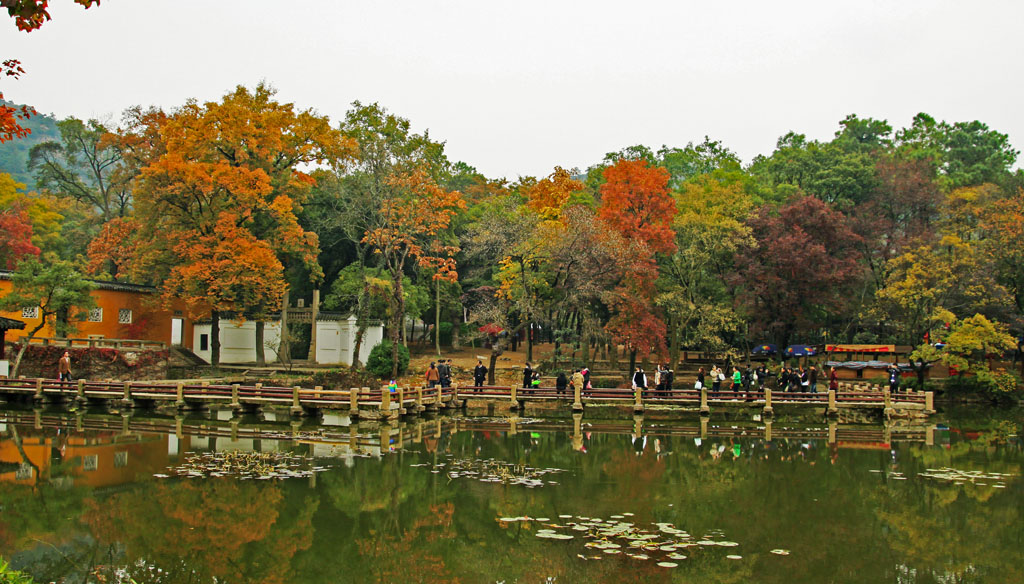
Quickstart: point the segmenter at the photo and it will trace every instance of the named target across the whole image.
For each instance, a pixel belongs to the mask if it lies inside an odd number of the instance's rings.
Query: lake
[[[344,416],[327,416],[322,424],[249,417],[232,423],[226,413],[184,418],[8,409],[0,412],[0,555],[41,582],[280,583],[389,582],[538,583],[549,582],[875,582],[925,583],[1024,582],[1024,498],[1020,412],[941,412],[924,426],[836,425],[830,438],[828,424],[775,419],[768,437],[760,419],[712,419],[702,428],[698,417],[671,422],[528,419],[441,417],[387,426],[349,424]]]

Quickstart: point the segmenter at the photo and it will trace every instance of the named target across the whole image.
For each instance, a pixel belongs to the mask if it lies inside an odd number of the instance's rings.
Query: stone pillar
[[[770,388],[766,387],[764,391],[765,399],[765,405],[763,411],[764,416],[773,416],[772,395],[772,391]]]
[[[397,391],[397,396],[399,412],[400,414],[405,413],[405,388],[401,386],[398,386]]]
[[[231,385],[231,402],[229,405],[233,412],[236,414],[240,412],[242,408],[239,397],[239,384],[236,383]]]
[[[317,322],[319,311],[320,293],[319,289],[314,289],[313,294],[311,308],[311,333],[309,350],[307,358],[310,362],[316,363],[317,345]]]
[[[582,451],[583,447],[582,420],[584,414],[581,413],[575,413],[572,415],[573,419],[573,433],[572,438],[573,450],[578,451],[576,452]]]
[[[702,387],[700,391],[700,414],[705,415],[710,414],[710,409],[708,403],[708,398],[707,391],[706,387]]]
[[[423,392],[424,388],[423,385],[418,385],[416,388],[416,410],[418,414],[424,410],[423,401]]]
[[[130,408],[134,407],[134,403],[131,396],[131,382],[123,382],[123,396],[120,401],[119,405],[124,408]]]
[[[517,398],[517,386],[514,384],[510,386],[510,402],[509,407],[513,410],[518,410],[519,404]]]
[[[381,386],[380,418],[383,420],[390,416],[391,399],[389,388],[386,386]]]
[[[77,404],[81,406],[86,404],[87,400],[85,396],[85,380],[79,379],[77,383],[77,394],[75,400]]]
[[[33,397],[33,401],[37,403],[44,401],[43,378],[36,378],[36,384],[35,393]]]
[[[184,385],[181,381],[176,384],[176,400],[174,405],[178,410],[182,410],[186,407],[186,403],[183,398],[184,396]]]
[[[644,410],[644,406],[642,398],[642,389],[638,386],[634,391],[634,396],[635,400],[634,407],[634,412],[638,412],[642,413]]]
[[[350,417],[355,417],[359,415],[359,405],[358,407],[360,389],[356,387],[352,387],[350,390],[349,400],[350,412]]]
[[[895,412],[894,408],[892,406],[891,394],[888,388],[884,388],[883,392],[884,406],[883,415],[887,418],[891,417]]]
[[[934,404],[934,393],[931,391],[926,391],[925,394],[925,407],[924,412],[927,416],[935,413]]]
[[[826,415],[833,416],[838,414],[837,401],[837,394],[836,390],[831,390],[831,388],[828,392],[828,406],[826,411]]]
[[[297,386],[293,386],[293,401],[290,410],[291,416],[302,416],[303,410],[300,400],[300,393],[301,387],[296,385]]]
[[[583,412],[583,405],[581,399],[582,387],[578,387],[583,383],[574,383],[574,399],[572,407],[573,412]]]

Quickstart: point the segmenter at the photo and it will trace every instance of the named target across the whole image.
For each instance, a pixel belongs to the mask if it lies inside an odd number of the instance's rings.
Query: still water
[[[151,418],[0,410],[0,554],[41,582],[235,583],[436,582],[490,583],[593,582],[1024,582],[1024,496],[1020,413],[988,416],[945,414],[920,427],[844,426],[806,425],[776,420],[766,436],[763,422],[713,420],[702,429],[698,418],[680,422],[536,420],[440,418],[391,426],[348,426],[347,418],[329,417],[326,425],[289,425],[288,421]]]

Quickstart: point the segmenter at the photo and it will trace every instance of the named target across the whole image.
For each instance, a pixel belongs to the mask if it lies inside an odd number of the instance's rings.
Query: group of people
[[[668,393],[672,391],[672,386],[674,379],[674,371],[668,367],[668,365],[659,363],[656,367],[653,381],[654,385],[654,391],[658,393]],[[649,389],[649,380],[645,372],[641,366],[637,366],[632,376],[631,385],[634,390],[638,389],[645,390]]]
[[[716,365],[712,366],[710,372],[706,372],[702,366],[699,370],[694,388],[699,390],[707,387],[708,376],[710,376],[710,395],[715,398],[722,392],[725,384],[729,384],[727,391],[734,393],[749,393],[753,387],[762,392],[770,381],[775,380],[775,389],[785,392],[799,392],[818,393],[819,371],[816,365],[791,367],[783,366],[774,375],[769,369],[766,363],[755,368],[734,366],[731,373],[728,377],[724,370]],[[829,390],[838,389],[838,378],[834,366],[829,371]]]
[[[452,359],[441,359],[436,362],[431,362],[425,374],[426,385],[431,388],[437,387],[439,385],[443,388],[451,387],[452,379]]]

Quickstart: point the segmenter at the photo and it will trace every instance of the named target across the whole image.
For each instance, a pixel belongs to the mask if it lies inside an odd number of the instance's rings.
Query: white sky
[[[829,139],[847,113],[884,119],[901,128],[920,110],[947,121],[980,120],[1009,135],[1018,151],[1024,146],[1024,33],[1024,1],[729,1],[581,1],[277,0],[107,0],[87,11],[67,0],[52,1],[53,20],[29,35],[16,30],[11,19],[0,15],[0,58],[20,58],[28,73],[19,81],[0,80],[6,98],[57,115],[119,120],[122,109],[139,104],[173,109],[190,97],[214,101],[238,84],[252,86],[264,79],[279,90],[278,98],[341,120],[351,101],[378,102],[446,144],[449,158],[470,163],[489,177],[549,174],[555,165],[586,168],[611,151],[633,144],[683,146],[708,134],[747,159],[772,152],[777,138],[791,129],[819,139]]]

